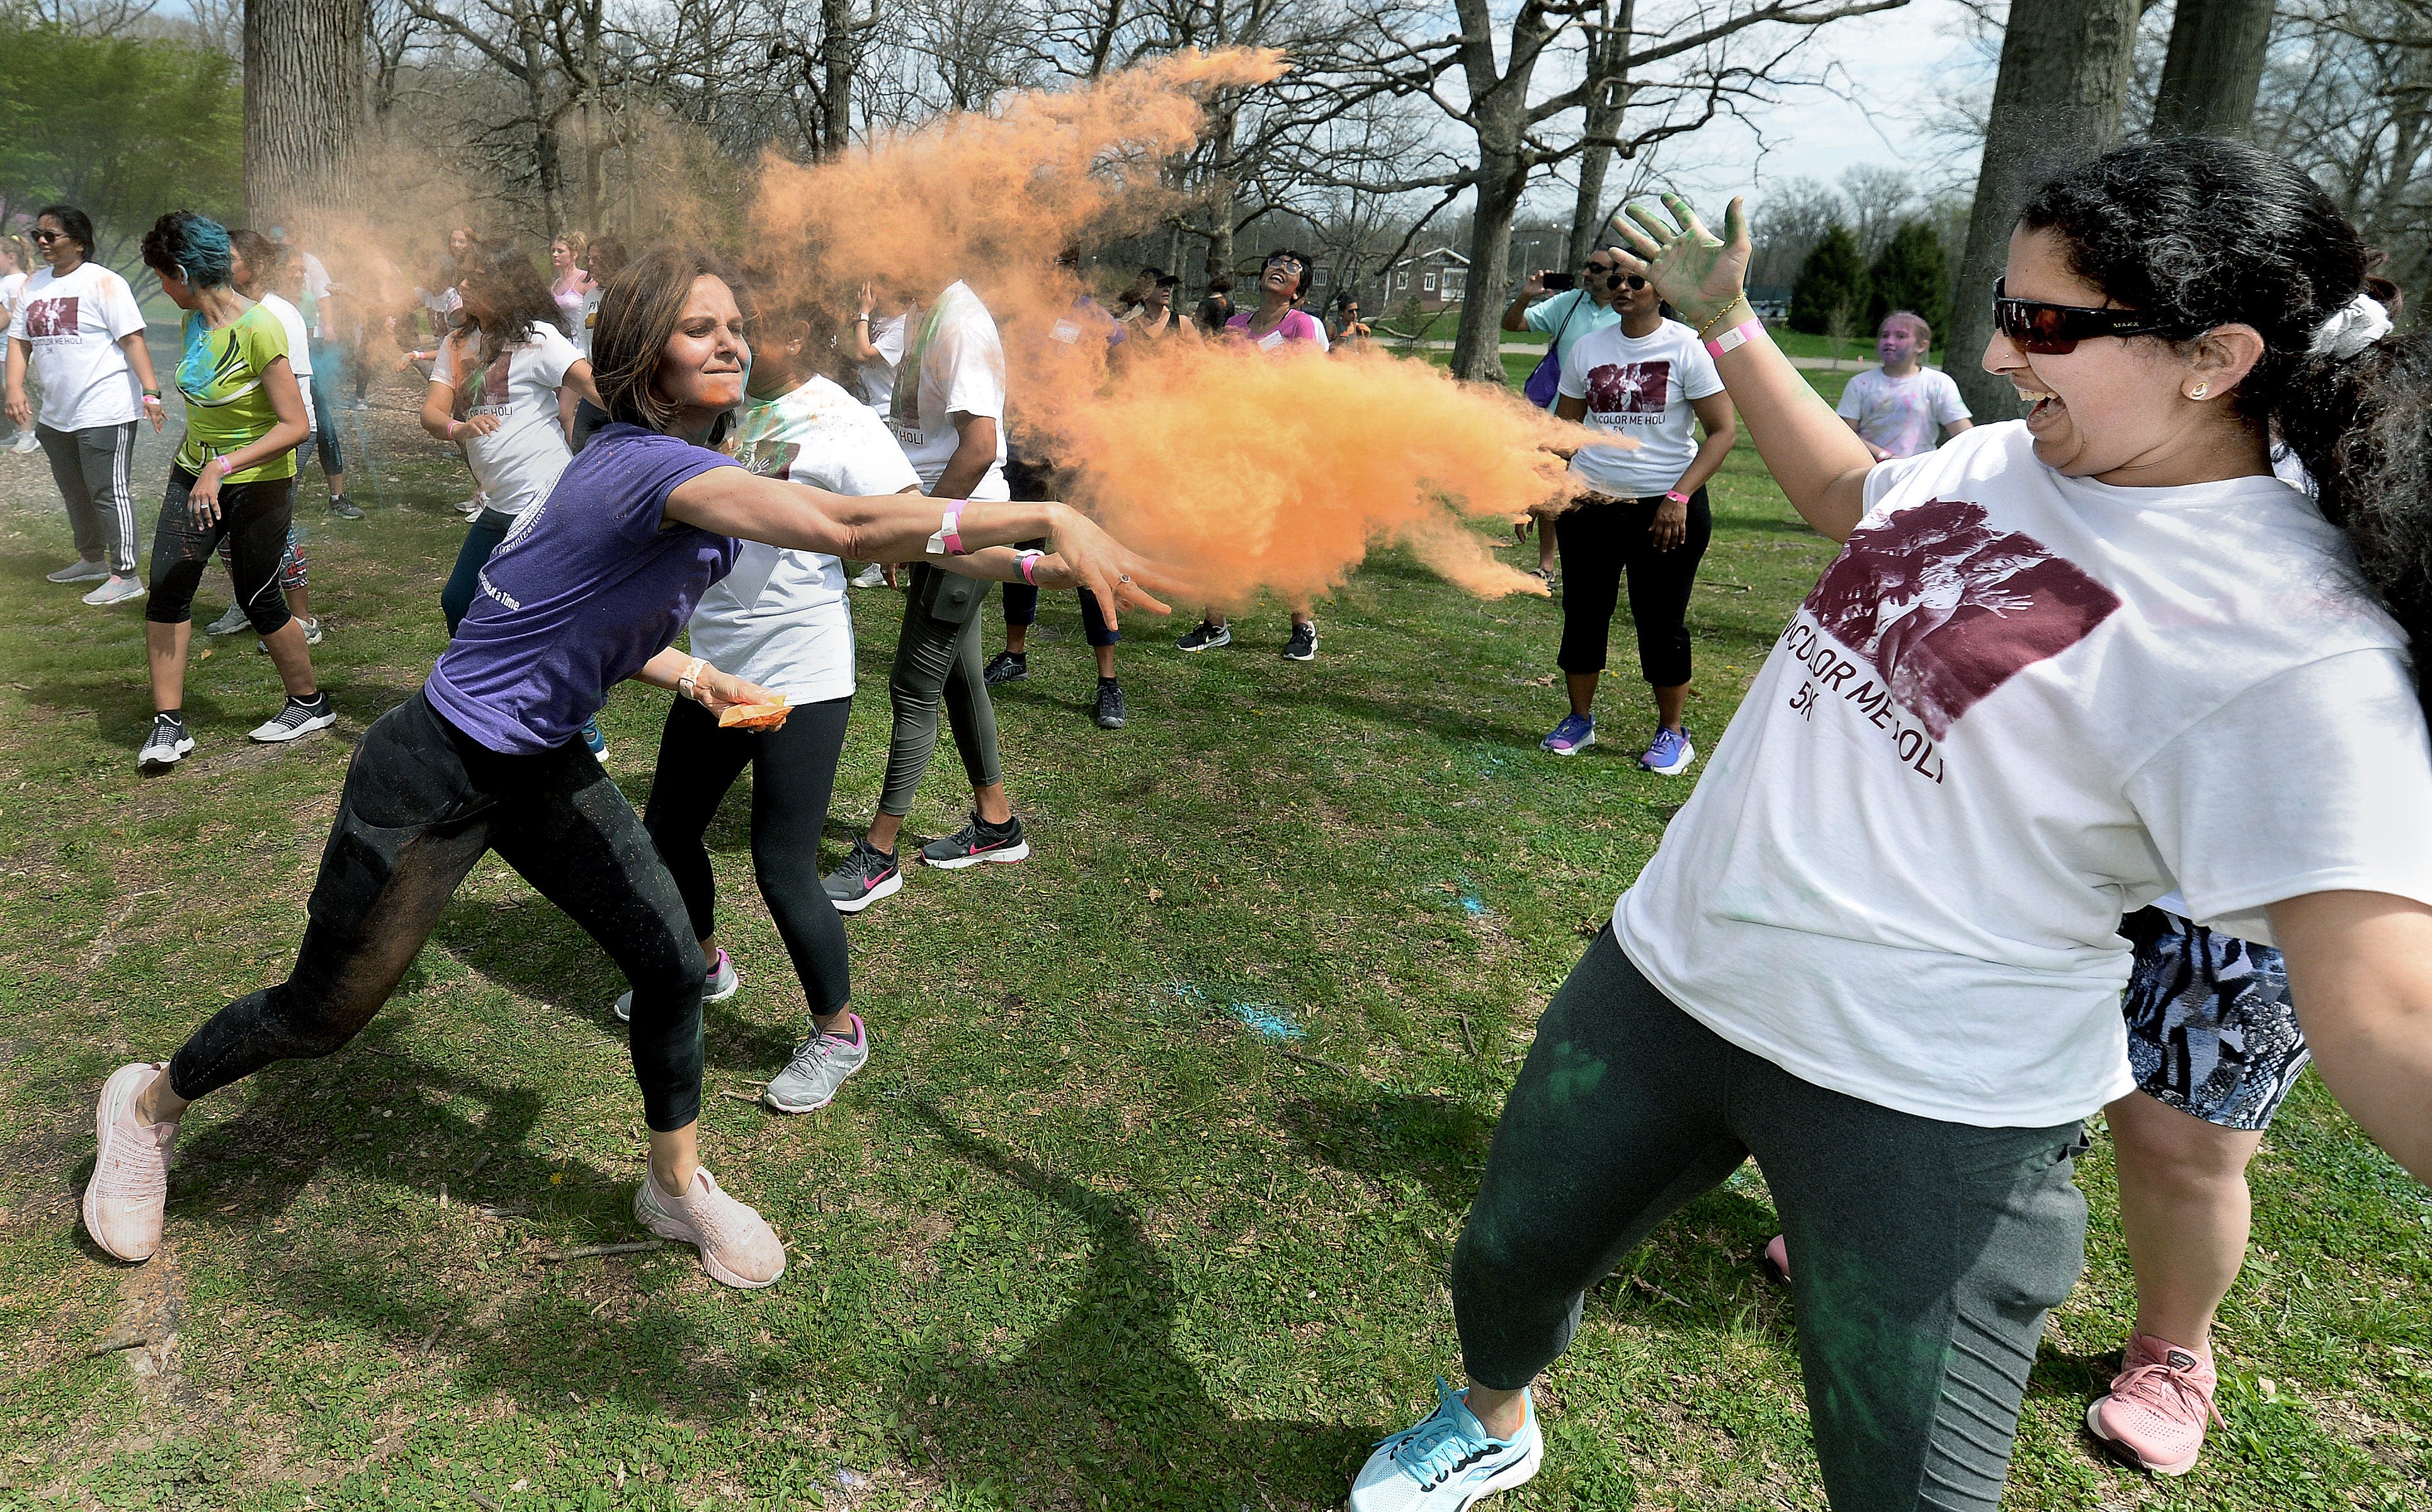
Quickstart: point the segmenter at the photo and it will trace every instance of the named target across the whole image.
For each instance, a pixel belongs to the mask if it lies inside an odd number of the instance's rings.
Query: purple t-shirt
[[[547,499],[526,509],[481,572],[475,601],[426,684],[425,696],[447,720],[487,749],[510,755],[537,754],[565,744],[601,707],[609,691],[673,641],[702,594],[735,566],[739,541],[689,526],[662,529],[665,501],[683,483],[735,460],[673,437],[619,422],[601,427],[566,468]]]

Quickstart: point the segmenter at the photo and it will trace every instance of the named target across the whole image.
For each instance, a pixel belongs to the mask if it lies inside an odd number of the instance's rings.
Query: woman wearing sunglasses
[[[1582,447],[1570,461],[1574,501],[1553,520],[1566,579],[1559,665],[1564,673],[1570,711],[1540,744],[1556,756],[1574,756],[1595,742],[1594,699],[1606,666],[1611,624],[1625,573],[1642,674],[1652,689],[1659,727],[1639,760],[1640,768],[1666,776],[1683,773],[1697,755],[1682,720],[1691,675],[1691,640],[1684,619],[1712,525],[1706,485],[1737,438],[1732,404],[1691,328],[1663,316],[1661,297],[1642,274],[1622,271],[1614,261],[1602,280],[1617,322],[1573,342],[1563,361],[1555,413],[1601,434],[1627,438],[1632,447]]]
[[[2419,506],[2431,463],[2432,342],[2393,336],[2362,239],[2302,170],[2243,144],[2185,138],[2120,148],[2040,189],[2012,236],[1997,333],[1983,360],[2034,404],[2027,420],[1980,426],[1928,455],[1877,464],[1766,337],[1741,293],[1750,246],[1736,200],[1718,240],[1675,197],[1668,217],[1633,208],[1630,260],[1701,333],[1768,467],[1804,518],[1846,546],[1779,640],[1697,789],[1545,1016],[1499,1125],[1450,1278],[1470,1389],[1378,1448],[1353,1488],[1355,1512],[1457,1506],[1529,1478],[1543,1453],[1526,1388],[1569,1342],[1584,1292],[1672,1211],[1757,1157],[1794,1251],[1803,1375],[1824,1485],[1839,1508],[1996,1508],[2044,1318],[2080,1272],[2086,1205],[2069,1179],[2086,1118],[2134,1087],[2120,1001],[2131,957],[2120,915],[2177,890],[2193,920],[2278,948],[2322,1079],[2373,1137],[2419,1179],[2432,1164],[2432,751],[2408,652],[2432,630],[2432,541]],[[2320,485],[2319,502],[2271,476],[2276,436]]]
[[[1559,276],[1550,268],[1531,273],[1501,317],[1501,330],[1513,332],[1536,331],[1551,335],[1546,356],[1528,379],[1525,391],[1531,402],[1549,411],[1556,403],[1562,364],[1576,342],[1621,319],[1613,300],[1623,285],[1617,280],[1619,270],[1609,248],[1596,248],[1589,253],[1576,280],[1564,276],[1562,292],[1551,292],[1550,281]],[[1533,525],[1538,535],[1539,561],[1535,572],[1550,588],[1556,581],[1557,547],[1552,512],[1533,513],[1529,519],[1514,526],[1515,538],[1525,542]]]

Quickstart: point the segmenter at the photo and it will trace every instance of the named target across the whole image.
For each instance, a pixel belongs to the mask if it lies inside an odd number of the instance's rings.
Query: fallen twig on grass
[[[562,1249],[538,1252],[529,1257],[536,1262],[550,1263],[587,1258],[643,1252],[667,1248],[667,1241],[653,1240],[593,1245]]]
[[[1278,1046],[1275,1047],[1276,1053],[1289,1059],[1337,1073],[1347,1078],[1352,1078],[1356,1075],[1348,1067],[1323,1058]]]
[[[465,1494],[486,1512],[499,1512],[498,1505],[481,1493],[468,1489]]]
[[[757,1095],[743,1093],[721,1089],[718,1095],[723,1097],[756,1104],[761,1100]]]
[[[78,1355],[77,1359],[87,1359],[151,1347],[160,1342],[159,1338],[149,1335],[127,1336],[120,1334],[113,1334]]]

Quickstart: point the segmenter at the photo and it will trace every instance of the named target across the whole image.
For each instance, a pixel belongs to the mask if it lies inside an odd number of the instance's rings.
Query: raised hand
[[[1701,223],[1686,201],[1675,194],[1662,195],[1669,219],[1642,204],[1630,204],[1624,212],[1630,225],[1618,217],[1613,224],[1625,243],[1624,267],[1647,277],[1664,298],[1680,312],[1690,325],[1700,328],[1744,294],[1744,280],[1752,254],[1742,197],[1733,196],[1726,212],[1724,233],[1719,239]]]

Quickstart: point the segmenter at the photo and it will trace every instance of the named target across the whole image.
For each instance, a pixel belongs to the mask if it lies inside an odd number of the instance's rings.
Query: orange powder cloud
[[[1017,94],[993,112],[951,115],[813,165],[766,161],[749,214],[754,255],[802,294],[848,310],[865,282],[902,289],[924,305],[960,278],[990,306],[1006,350],[1014,439],[1056,460],[1060,486],[1128,542],[1175,566],[1212,604],[1237,607],[1263,589],[1302,601],[1338,587],[1377,543],[1404,544],[1451,582],[1480,594],[1545,593],[1540,581],[1497,560],[1469,520],[1512,520],[1562,496],[1562,463],[1540,446],[1578,444],[1583,436],[1501,390],[1457,383],[1430,365],[1383,354],[1269,353],[1236,342],[1130,341],[1110,359],[1101,322],[1071,320],[1082,284],[1053,262],[1060,247],[1154,228],[1181,202],[1160,168],[1197,140],[1208,91],[1273,79],[1285,66],[1273,51],[1174,56],[1067,93]]]

